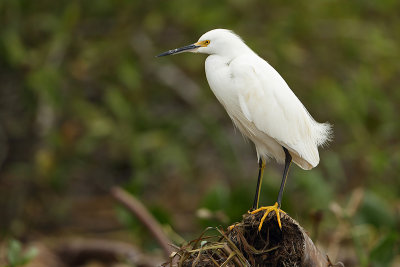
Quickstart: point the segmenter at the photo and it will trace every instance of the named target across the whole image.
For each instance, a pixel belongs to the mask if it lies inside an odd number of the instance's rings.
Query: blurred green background
[[[156,253],[157,245],[134,217],[118,206],[109,196],[110,186],[121,185],[139,198],[165,227],[167,233],[177,243],[194,238],[207,226],[226,226],[236,221],[250,208],[256,184],[257,162],[253,145],[244,141],[208,87],[204,72],[204,55],[185,54],[164,58],[154,58],[160,52],[195,42],[204,32],[216,28],[230,28],[242,37],[250,47],[277,69],[317,121],[334,124],[334,141],[320,152],[321,164],[310,172],[292,166],[283,200],[283,209],[300,222],[334,261],[342,261],[348,266],[399,266],[400,190],[400,15],[400,2],[395,0],[255,1],[151,1],[103,0],[91,1],[1,0],[0,6],[0,240],[14,238],[25,241],[68,236],[98,236],[128,240],[149,253]],[[262,191],[261,203],[267,205],[275,203],[283,167],[272,162],[267,165]]]

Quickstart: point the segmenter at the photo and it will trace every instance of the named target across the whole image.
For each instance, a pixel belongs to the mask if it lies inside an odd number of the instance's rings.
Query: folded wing
[[[299,166],[306,169],[317,166],[319,162],[318,146],[323,144],[329,140],[331,126],[328,124],[322,124],[315,121],[308,112],[304,106],[291,90],[281,76],[267,62],[255,56],[249,59],[243,59],[232,62],[231,66],[232,76],[235,81],[240,107],[246,119],[254,124],[256,128],[265,133],[277,141],[277,142],[308,162],[312,166]]]

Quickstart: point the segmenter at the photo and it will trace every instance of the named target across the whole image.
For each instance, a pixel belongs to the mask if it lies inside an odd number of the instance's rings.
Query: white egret
[[[205,71],[210,88],[227,112],[232,121],[242,134],[253,142],[256,148],[259,166],[259,170],[256,191],[251,213],[255,213],[265,210],[259,226],[260,231],[268,212],[275,211],[279,227],[282,227],[280,222],[281,202],[289,168],[292,161],[302,169],[309,170],[318,165],[319,159],[318,147],[330,141],[331,127],[328,123],[317,123],[277,71],[248,47],[239,36],[229,30],[221,29],[216,29],[203,34],[196,43],[162,53],[158,57],[176,54],[182,52],[203,53],[209,55],[205,62]],[[282,180],[276,205],[258,208],[259,198],[264,168],[268,158],[274,158],[279,163],[284,163],[284,168]]]

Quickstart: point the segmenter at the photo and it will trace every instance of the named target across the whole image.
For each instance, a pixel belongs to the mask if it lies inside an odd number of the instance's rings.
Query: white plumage
[[[206,33],[200,38],[198,43],[205,40],[211,41],[207,47],[199,47],[195,52],[211,54],[206,59],[205,67],[207,79],[212,90],[219,101],[224,107],[232,120],[241,133],[252,141],[256,147],[258,157],[273,157],[280,163],[284,162],[285,156],[282,146],[286,147],[291,154],[295,163],[303,169],[310,169],[318,165],[319,159],[318,146],[323,144],[330,139],[331,126],[326,123],[322,124],[315,121],[308,112],[304,106],[291,90],[287,84],[275,69],[255,53],[236,35],[229,30],[217,29]]]
[[[295,163],[302,168],[308,170],[318,165],[319,161],[318,147],[330,140],[331,126],[327,123],[319,123],[314,120],[300,101],[277,71],[248,47],[239,36],[228,30],[222,29],[214,29],[201,36],[198,42],[181,48],[170,50],[158,56],[163,56],[186,52],[210,54],[206,60],[205,67],[206,75],[211,89],[219,101],[223,105],[231,119],[244,136],[252,140],[256,147],[258,158],[274,158],[281,164],[285,159],[284,147],[289,151]]]
[[[259,231],[265,219],[269,212],[275,211],[280,228],[280,208],[284,189],[289,168],[292,161],[302,168],[308,170],[318,165],[319,161],[318,147],[330,140],[331,126],[327,123],[319,123],[314,120],[303,105],[276,70],[249,48],[240,37],[228,30],[216,29],[206,33],[194,44],[164,52],[158,56],[165,56],[184,52],[203,53],[208,54],[205,64],[206,76],[211,89],[241,133],[255,144],[259,161],[259,173],[255,197],[251,214],[266,210],[259,224]],[[276,204],[272,206],[258,208],[261,184],[265,162],[269,158],[274,158],[280,163],[286,163]]]

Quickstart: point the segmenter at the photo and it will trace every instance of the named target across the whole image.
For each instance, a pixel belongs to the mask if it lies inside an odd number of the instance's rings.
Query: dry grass
[[[261,266],[303,266],[306,242],[303,229],[292,219],[287,215],[282,214],[282,230],[278,227],[276,216],[271,213],[265,221],[262,230],[258,231],[259,222],[263,212],[254,215],[248,214],[243,215],[243,220],[232,228],[225,231],[215,228],[208,228],[196,239],[184,245],[171,255],[169,262],[163,264],[164,267],[171,266],[183,267],[192,266]],[[216,235],[206,235],[212,231],[216,231]]]

